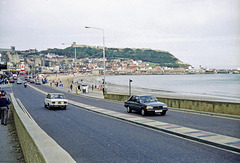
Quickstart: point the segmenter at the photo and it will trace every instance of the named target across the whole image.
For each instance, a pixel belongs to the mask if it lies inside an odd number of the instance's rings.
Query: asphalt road
[[[203,115],[189,113],[179,112],[169,110],[166,115],[167,116],[160,116],[160,114],[156,115],[152,115],[146,116],[147,118],[158,121],[174,124],[187,127],[206,131],[224,135],[233,137],[240,138],[240,120],[229,119]],[[127,113],[125,108],[122,103],[90,98],[84,97],[78,98],[80,97],[70,93],[65,93],[66,97],[66,98],[80,102],[86,104],[102,108],[112,110],[123,113]],[[60,92],[55,89],[41,85],[34,85],[37,87],[47,92]],[[132,113],[137,115],[141,117],[142,116],[138,113]]]
[[[14,84],[13,87],[15,97],[20,99],[29,112],[42,129],[44,130],[78,162],[165,162],[239,162],[240,155],[187,140],[173,136],[143,127],[135,125],[118,120],[94,113],[85,110],[71,105],[68,106],[67,110],[49,110],[43,107],[43,103],[45,96],[29,87],[25,88],[21,85]],[[198,115],[171,111],[169,111],[166,116],[148,116],[148,118],[162,121],[194,128],[218,133],[235,137],[239,137],[239,121]],[[90,98],[85,98],[66,93],[66,97],[72,100],[76,100],[80,102],[121,112],[126,112],[122,104],[101,100],[97,100]],[[55,90],[42,86],[37,86],[48,92],[58,92]],[[132,113],[139,117],[140,115],[136,113]]]

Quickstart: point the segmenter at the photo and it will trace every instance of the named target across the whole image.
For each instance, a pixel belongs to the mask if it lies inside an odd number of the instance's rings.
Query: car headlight
[[[167,108],[167,105],[164,105],[163,108]]]
[[[153,107],[151,106],[147,106],[146,109],[153,109]]]

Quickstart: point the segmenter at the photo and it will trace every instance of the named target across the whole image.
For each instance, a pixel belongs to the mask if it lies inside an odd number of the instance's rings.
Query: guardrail
[[[24,155],[25,161],[31,163],[35,162],[48,163],[56,163],[54,162],[61,163],[75,163],[76,161],[61,147],[48,135],[43,131],[31,117],[30,115],[24,107],[25,106],[20,107],[19,104],[11,92],[10,96],[13,104],[11,108],[13,112],[14,120],[20,144]]]

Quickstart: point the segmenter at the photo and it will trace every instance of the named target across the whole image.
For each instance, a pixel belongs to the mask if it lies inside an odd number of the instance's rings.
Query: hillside
[[[141,60],[145,62],[149,62],[153,63],[158,64],[161,66],[165,66],[177,68],[180,67],[186,67],[190,65],[186,64],[181,64],[181,61],[169,52],[156,50],[148,49],[142,49],[122,48],[124,49],[116,48],[106,48],[105,53],[107,59],[110,60],[119,58],[122,59],[126,59]],[[83,46],[81,47],[77,47],[76,50],[76,54],[77,58],[87,58],[85,57],[92,58],[101,58],[103,54],[102,53],[102,48],[93,47],[87,46]],[[56,49],[56,48],[43,51],[40,52],[45,54],[49,53],[56,53],[56,54],[65,56],[70,57],[74,57],[75,55],[75,48],[73,47],[67,47],[69,48],[61,49]]]

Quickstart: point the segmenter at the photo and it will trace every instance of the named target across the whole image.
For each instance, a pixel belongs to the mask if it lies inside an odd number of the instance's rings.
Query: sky
[[[148,48],[167,51],[185,63],[189,63],[198,69],[199,65],[205,68],[235,68],[240,67],[240,0],[0,0],[0,48],[10,48],[10,46],[15,46],[17,50],[25,50],[30,49],[45,50],[48,48],[65,48],[69,46],[74,42],[80,45],[103,46],[103,31],[91,28],[86,29],[85,26],[94,27],[104,29],[105,43],[105,47],[127,48]]]

